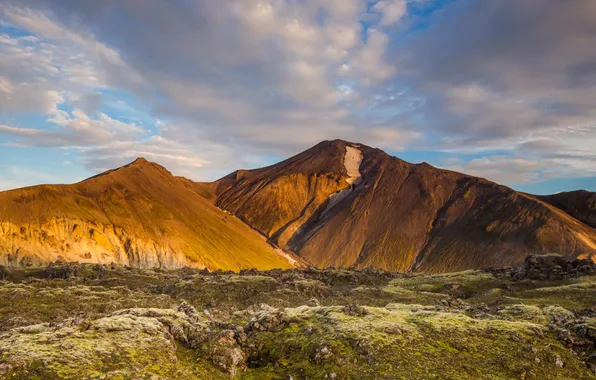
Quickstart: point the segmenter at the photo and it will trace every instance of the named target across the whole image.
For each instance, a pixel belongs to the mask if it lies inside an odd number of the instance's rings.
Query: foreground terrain
[[[318,269],[227,272],[192,269],[164,270],[93,264],[54,264],[46,268],[0,268],[0,378],[15,379],[228,379],[433,379],[595,379],[596,299],[596,265],[588,261],[567,262],[558,256],[530,256],[521,269],[504,268],[436,275],[408,275],[377,270]]]

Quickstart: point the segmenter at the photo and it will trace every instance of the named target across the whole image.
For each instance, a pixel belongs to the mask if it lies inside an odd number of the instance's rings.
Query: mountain
[[[115,170],[111,170],[73,185],[45,185],[0,192],[0,264],[17,265],[38,264],[57,260],[102,263],[116,262],[138,267],[172,267],[189,266],[212,269],[271,268],[286,268],[291,266],[289,257],[269,245],[263,237],[239,220],[220,210],[201,195],[202,187],[186,179],[174,176],[163,167],[138,158],[135,162]]]
[[[521,193],[487,180],[433,167],[425,163],[412,164],[365,145],[336,140],[322,142],[310,149],[278,164],[255,170],[239,170],[213,183],[201,185],[204,192],[217,206],[230,212],[266,236],[275,244],[316,266],[363,267],[371,266],[390,270],[405,271],[443,272],[500,265],[520,264],[528,254],[556,252],[571,257],[593,257],[596,253],[596,230],[575,218],[578,213],[570,215],[541,198]]]
[[[238,170],[215,182],[199,183],[175,176],[159,165],[142,159],[72,185],[45,185],[0,192],[0,265],[40,264],[57,260],[102,263],[114,262],[139,267],[171,267],[190,266],[209,269],[288,268],[298,262],[323,267],[373,267],[396,271],[437,273],[493,266],[520,265],[529,254],[557,252],[568,257],[596,258],[595,199],[593,193],[581,192],[563,193],[550,196],[535,196],[518,192],[487,180],[433,167],[425,163],[412,164],[365,145],[335,140],[326,141],[282,162],[257,170]]]
[[[570,215],[590,226],[596,228],[596,193],[583,190],[576,190],[578,191],[566,192],[562,192],[554,195],[538,196],[536,197],[564,211]]]

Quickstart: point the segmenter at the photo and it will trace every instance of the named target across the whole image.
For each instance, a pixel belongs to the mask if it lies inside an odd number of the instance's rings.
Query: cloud
[[[395,23],[405,16],[407,12],[407,0],[383,0],[378,2],[373,6],[373,10],[378,11],[381,15],[381,25],[391,25]]]
[[[9,136],[9,142],[26,146],[78,147],[80,160],[90,171],[120,164],[136,155],[148,155],[195,178],[248,166],[256,166],[272,158],[288,156],[323,139],[342,138],[396,151],[407,147],[449,152],[456,158],[462,153],[474,153],[486,159],[449,164],[499,181],[523,183],[549,177],[592,172],[596,139],[596,31],[593,20],[596,6],[592,0],[575,0],[573,6],[557,0],[490,1],[322,0],[230,0],[222,3],[209,0],[168,3],[159,0],[103,1],[53,0],[5,0],[0,7],[0,17],[19,34],[0,34],[0,112],[45,115],[47,128],[25,124],[17,118],[1,120],[3,136]],[[119,96],[135,105],[118,108],[113,99]]]
[[[113,119],[107,115],[100,113],[97,119],[93,119],[81,110],[75,109],[70,113],[60,110],[55,111],[48,121],[58,127],[58,129],[48,130],[0,125],[0,133],[17,138],[10,143],[13,145],[27,147],[46,147],[73,148],[103,145],[120,141],[133,141],[147,133],[144,129],[132,123],[126,123]]]
[[[532,182],[538,180],[541,176],[536,172],[541,166],[536,162],[514,157],[506,156],[492,156],[473,159],[471,161],[465,162],[456,159],[449,161],[446,168],[452,170],[483,178],[488,178],[499,183],[510,184],[523,184]]]
[[[103,2],[37,1],[15,2],[8,12],[12,21],[44,38],[73,42],[88,54],[90,46],[99,46],[99,55],[108,57],[147,82],[151,89],[136,88],[125,81],[109,80],[118,71],[98,65],[103,71],[94,76],[106,83],[132,92],[144,101],[154,103],[158,118],[169,119],[179,125],[192,125],[196,131],[189,131],[184,136],[199,136],[218,143],[236,142],[260,147],[262,154],[278,152],[293,141],[302,141],[300,148],[316,143],[318,136],[348,138],[357,125],[338,87],[344,82],[358,82],[360,86],[352,92],[366,91],[366,86],[377,85],[390,78],[395,69],[385,60],[388,37],[380,30],[369,32],[366,41],[362,39],[363,26],[360,20],[367,12],[366,0],[297,2],[287,1],[231,1],[222,6],[206,0],[170,6],[157,1],[123,3],[109,0]],[[116,9],[127,19],[127,23],[114,22],[106,9]],[[310,117],[298,122],[293,115],[309,113]],[[352,67],[349,72],[339,75],[340,67]],[[270,134],[279,135],[279,141],[271,141]],[[325,125],[329,128],[326,133],[318,133]],[[245,131],[255,127],[257,132],[250,134]],[[373,12],[384,14],[383,6]],[[22,10],[22,6],[29,6],[35,10]]]
[[[462,0],[446,7],[432,17],[428,27],[415,32],[392,55],[392,59],[400,61],[404,75],[401,79],[415,93],[426,98],[426,106],[417,111],[422,128],[437,137],[433,143],[426,142],[428,149],[467,152],[475,152],[508,151],[508,155],[529,159],[536,163],[535,173],[564,176],[567,171],[578,175],[587,174],[593,162],[593,153],[587,146],[596,142],[596,52],[590,46],[596,45],[596,31],[593,16],[596,12],[596,3],[590,0],[576,0],[572,4],[551,0],[540,0],[481,2]],[[521,180],[515,168],[503,166],[503,175],[493,175],[497,179],[509,182]],[[525,182],[532,181],[537,177],[528,171]]]

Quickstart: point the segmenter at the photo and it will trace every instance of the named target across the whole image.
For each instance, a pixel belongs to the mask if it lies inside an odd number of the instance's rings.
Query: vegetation
[[[588,379],[596,377],[594,341],[596,337],[596,277],[580,264],[556,278],[533,279],[529,259],[524,270],[469,271],[442,275],[410,275],[374,270],[319,269],[224,272],[193,269],[163,270],[89,264],[54,264],[46,268],[0,268],[0,378],[15,379],[194,379],[510,379]]]

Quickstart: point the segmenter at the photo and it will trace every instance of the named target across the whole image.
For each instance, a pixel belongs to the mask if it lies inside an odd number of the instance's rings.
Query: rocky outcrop
[[[511,267],[489,268],[486,271],[495,275],[509,277],[514,281],[525,280],[561,280],[567,278],[574,278],[582,276],[587,276],[596,274],[596,264],[591,260],[569,259],[561,255],[553,254],[545,255],[530,255],[525,260],[523,266],[515,268]]]

